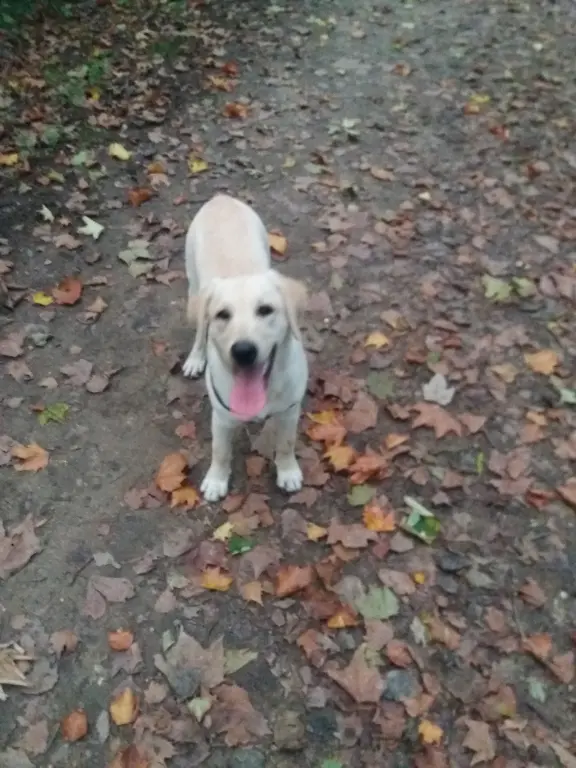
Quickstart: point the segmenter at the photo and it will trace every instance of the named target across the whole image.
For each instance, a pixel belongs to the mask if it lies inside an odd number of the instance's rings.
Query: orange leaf
[[[333,410],[326,410],[321,412],[313,413],[308,413],[306,414],[310,420],[317,424],[333,424],[338,425],[340,424],[339,417],[338,413]]]
[[[285,597],[293,594],[310,585],[313,577],[313,570],[311,566],[306,566],[302,567],[295,565],[287,565],[279,568],[277,575],[276,593],[278,597]]]
[[[225,62],[221,67],[222,72],[226,75],[232,77],[236,77],[240,71],[236,62],[231,61],[229,62]]]
[[[166,456],[162,462],[156,476],[156,483],[159,489],[165,491],[170,492],[175,490],[183,484],[186,478],[184,472],[187,466],[187,461],[183,454],[179,452],[175,452]]]
[[[224,116],[231,118],[243,119],[248,116],[248,107],[242,103],[236,102],[230,102],[225,105],[223,112]]]
[[[109,706],[110,714],[112,720],[118,726],[130,724],[135,721],[138,711],[138,700],[131,688],[125,688],[112,700]]]
[[[317,541],[323,538],[327,535],[327,528],[317,525],[313,523],[308,523],[306,528],[307,536],[308,540]]]
[[[376,532],[391,532],[395,530],[396,526],[395,516],[393,510],[385,510],[374,501],[364,507],[363,514],[364,525],[368,530]]]
[[[167,171],[163,164],[159,161],[153,161],[147,168],[147,174],[163,174]]]
[[[328,619],[327,626],[332,629],[341,629],[349,627],[353,627],[358,625],[358,620],[354,611],[349,606],[344,606]]]
[[[153,195],[152,189],[139,187],[131,189],[128,193],[128,198],[132,206],[138,207],[148,200],[150,200]]]
[[[439,744],[443,735],[443,731],[440,727],[428,720],[424,720],[419,723],[418,732],[424,744]]]
[[[26,445],[17,445],[12,448],[12,454],[15,458],[20,459],[20,463],[15,466],[16,471],[31,471],[35,472],[45,468],[48,464],[49,458],[48,452],[36,443]]]
[[[403,444],[409,440],[409,436],[404,434],[389,433],[385,438],[384,443],[387,450],[392,450],[397,447]]]
[[[190,486],[184,486],[173,491],[171,495],[171,500],[170,504],[171,508],[181,507],[187,510],[193,509],[200,501],[200,497],[196,489]]]
[[[316,442],[322,442],[326,445],[337,446],[341,444],[346,434],[346,428],[340,424],[323,424],[313,423],[306,428],[306,433],[310,439]]]
[[[148,758],[143,755],[135,745],[131,745],[120,749],[116,754],[108,768],[150,768],[150,762]]]
[[[530,653],[538,659],[543,660],[548,657],[552,649],[552,640],[550,635],[546,633],[537,633],[524,638],[523,645],[524,650]]]
[[[206,589],[214,591],[227,591],[230,587],[233,581],[232,577],[225,573],[218,567],[209,567],[202,575],[201,582],[201,586]]]
[[[254,602],[263,605],[262,596],[262,584],[258,581],[253,581],[247,583],[240,587],[240,593],[245,600],[249,602]]]
[[[351,446],[343,445],[334,445],[325,452],[324,457],[328,459],[333,468],[336,472],[344,470],[353,463],[357,455],[355,450]]]
[[[214,75],[210,75],[208,78],[208,85],[210,85],[216,89],[227,92],[231,92],[234,88],[234,84],[228,79],[224,77]]]
[[[112,631],[108,633],[108,643],[110,648],[115,651],[125,651],[129,649],[133,643],[134,637],[133,633],[128,630],[121,630]]]
[[[60,282],[56,288],[52,289],[52,294],[56,303],[60,305],[73,305],[77,303],[81,297],[83,288],[82,283],[78,278],[72,277],[66,277]]]
[[[379,477],[381,480],[387,473],[389,464],[385,456],[378,454],[366,454],[358,457],[349,469],[351,484],[360,484],[364,483],[369,479],[373,477]]]
[[[269,246],[272,250],[281,255],[284,255],[286,251],[288,243],[286,238],[279,232],[274,231],[269,233],[268,234],[268,240]]]
[[[85,737],[88,731],[88,726],[86,714],[83,710],[76,710],[71,713],[61,721],[60,726],[62,737],[65,741],[71,742],[75,742]]]
[[[544,349],[534,353],[528,353],[524,355],[525,362],[532,371],[545,375],[549,375],[552,374],[559,363],[559,356],[554,350],[548,349]]]

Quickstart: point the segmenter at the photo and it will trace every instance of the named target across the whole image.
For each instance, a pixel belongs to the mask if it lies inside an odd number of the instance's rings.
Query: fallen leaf
[[[127,725],[133,723],[138,713],[138,700],[132,689],[128,687],[117,694],[110,703],[109,710],[112,721],[118,726]]]
[[[0,687],[3,685],[11,685],[19,687],[28,687],[29,683],[26,679],[25,675],[18,665],[19,662],[30,662],[34,660],[34,657],[27,653],[19,646],[15,644],[0,646]]]
[[[262,594],[262,584],[258,581],[252,581],[246,583],[239,587],[240,595],[248,602],[254,602],[260,605],[263,605]]]
[[[97,241],[104,230],[104,226],[89,217],[83,215],[82,218],[84,222],[84,226],[76,228],[79,234],[84,234],[91,237]]]
[[[482,762],[488,762],[494,759],[496,754],[494,742],[490,732],[490,728],[488,724],[484,722],[467,719],[466,724],[469,730],[463,742],[463,746],[469,749],[475,753],[470,763],[472,766]]]
[[[187,461],[184,455],[179,452],[168,454],[163,460],[156,475],[155,482],[159,489],[168,492],[174,491],[182,486],[186,479],[185,470],[187,466]]]
[[[393,639],[386,645],[386,655],[393,665],[400,668],[406,668],[413,663],[413,659],[407,644],[401,641]]]
[[[6,357],[13,358],[21,356],[24,351],[22,346],[26,335],[22,332],[16,332],[10,334],[0,341],[0,355]]]
[[[544,606],[547,600],[546,595],[542,589],[532,577],[529,577],[523,585],[519,588],[519,593],[523,600],[529,604],[536,607],[540,607]]]
[[[319,526],[313,523],[307,523],[306,528],[306,533],[308,540],[313,541],[318,541],[323,538],[327,536],[328,531],[325,527]]]
[[[268,233],[268,243],[271,250],[282,256],[284,256],[287,250],[288,242],[286,238],[279,232],[274,231]]]
[[[551,375],[559,363],[559,355],[553,350],[546,349],[533,353],[525,354],[524,357],[526,363],[532,371],[545,375]]]
[[[233,577],[224,572],[218,567],[212,567],[206,569],[201,578],[200,583],[203,588],[214,591],[227,591],[230,587],[233,581]]]
[[[225,675],[232,675],[239,670],[248,664],[257,659],[258,655],[258,651],[253,651],[249,649],[237,649],[233,650],[227,650],[225,653],[225,662],[224,671]]]
[[[352,549],[366,548],[371,541],[377,540],[377,536],[375,532],[360,524],[352,524],[348,525],[340,523],[336,518],[333,518],[328,529],[327,543],[331,545],[340,543],[345,547]]]
[[[302,567],[295,565],[287,565],[279,568],[276,577],[276,595],[279,597],[286,597],[295,593],[303,589],[311,584],[314,573],[311,566],[306,566]]]
[[[170,685],[180,698],[189,698],[195,695],[201,685],[209,690],[219,685],[223,682],[225,674],[225,653],[221,637],[215,640],[208,648],[204,648],[191,636],[181,629],[176,642],[166,651],[165,658],[159,654],[154,657],[154,664],[165,676]]]
[[[341,670],[335,667],[326,668],[327,675],[341,686],[357,703],[378,703],[386,685],[377,668],[368,664],[368,648],[367,644],[362,644],[355,652],[349,665]]]
[[[130,745],[119,750],[114,757],[108,768],[153,768],[148,758],[134,745]],[[161,763],[155,763],[154,768],[160,768]]]
[[[368,335],[364,342],[364,346],[367,348],[374,347],[372,348],[380,349],[390,345],[390,339],[386,335],[379,331],[374,331]]]
[[[173,491],[172,490],[170,505],[171,508],[182,508],[186,511],[191,510],[200,503],[201,499],[196,489],[190,486],[184,486]]]
[[[223,111],[224,116],[231,118],[244,119],[248,116],[249,110],[248,106],[244,104],[237,102],[230,102],[225,105]]]
[[[512,286],[507,282],[501,279],[493,277],[489,275],[484,275],[482,278],[482,282],[484,289],[485,297],[496,302],[505,302],[509,300],[512,294]]]
[[[545,660],[549,655],[552,649],[552,641],[551,636],[547,633],[536,633],[523,638],[523,649],[533,655],[540,660]]]
[[[254,709],[245,690],[235,685],[223,684],[214,691],[215,699],[211,711],[212,726],[215,733],[225,733],[224,741],[228,747],[232,747],[249,744],[255,741],[259,742],[270,733],[266,719]]]
[[[133,154],[125,148],[122,144],[118,143],[111,143],[108,148],[108,154],[112,157],[119,160],[126,161],[130,159]]]
[[[17,445],[12,448],[12,455],[21,462],[15,465],[16,471],[27,471],[36,472],[45,468],[48,464],[49,460],[49,456],[48,452],[36,443],[32,443],[28,445]]]
[[[52,290],[52,294],[56,303],[60,305],[74,305],[80,300],[83,288],[82,283],[78,278],[72,277],[66,277],[59,283],[57,287]]]
[[[357,455],[355,449],[347,445],[333,445],[324,452],[324,458],[328,459],[328,460],[335,472],[346,470],[354,461]]]
[[[28,514],[23,521],[12,529],[7,536],[0,522],[0,580],[5,579],[11,574],[19,570],[30,561],[32,557],[42,549],[38,537],[36,536],[34,522],[32,516]]]
[[[576,768],[576,756],[567,750],[567,749],[557,742],[549,741],[549,745],[552,749],[561,763],[564,768]]]
[[[138,207],[152,198],[153,194],[154,194],[152,189],[139,187],[129,190],[128,195],[129,201],[133,207]]]
[[[399,610],[399,603],[398,599],[392,590],[387,587],[370,587],[366,595],[359,598],[354,603],[355,607],[365,620],[385,620],[398,614]]]
[[[26,731],[17,742],[17,746],[22,749],[27,753],[37,756],[45,753],[48,748],[48,741],[49,737],[48,724],[46,720],[43,720],[29,725]]]
[[[349,606],[344,606],[328,619],[327,624],[328,628],[333,629],[340,629],[358,626],[359,621],[356,612],[352,610]]]
[[[371,531],[378,532],[391,532],[395,530],[396,526],[395,515],[394,511],[389,507],[382,507],[377,501],[373,501],[364,507],[363,514],[363,521],[366,528]]]
[[[115,651],[125,651],[129,649],[134,640],[134,636],[132,632],[128,630],[120,630],[122,629],[108,632],[108,643],[110,648]]]
[[[451,432],[458,436],[462,436],[462,425],[446,411],[437,404],[419,403],[413,406],[413,410],[417,411],[419,415],[414,420],[412,425],[414,429],[421,427],[428,427],[434,429],[436,438],[439,439]]]
[[[446,377],[442,374],[436,373],[428,383],[423,386],[423,391],[424,399],[429,402],[433,402],[443,406],[448,405],[453,399],[455,392],[455,387],[448,387]]]
[[[48,306],[54,302],[53,297],[41,291],[36,291],[32,296],[32,302],[37,305],[44,306]]]
[[[200,158],[193,153],[191,153],[188,158],[187,163],[189,172],[192,174],[196,174],[204,172],[209,168],[208,163],[204,159]]]
[[[60,726],[62,737],[65,741],[71,742],[75,742],[80,740],[86,736],[88,731],[88,724],[86,714],[83,710],[77,710],[72,712],[61,721]]]
[[[378,415],[378,407],[375,401],[371,396],[364,392],[359,392],[355,402],[351,410],[344,415],[344,425],[351,433],[358,434],[376,426]]]
[[[65,654],[74,652],[77,647],[79,641],[77,636],[72,630],[58,630],[51,635],[50,639],[50,643],[54,652],[58,658]]]
[[[19,161],[19,155],[16,151],[11,153],[0,153],[0,166],[9,167],[15,166]]]
[[[441,742],[443,735],[443,731],[440,727],[428,720],[422,720],[418,727],[418,732],[422,742],[425,744],[438,744]]]
[[[436,615],[430,615],[423,618],[424,623],[428,629],[431,639],[444,645],[451,650],[455,650],[459,648],[461,640],[460,634],[446,624]]]
[[[130,599],[134,596],[135,592],[133,584],[126,578],[109,577],[98,575],[94,575],[90,577],[89,584],[109,602],[116,603],[124,602]]]

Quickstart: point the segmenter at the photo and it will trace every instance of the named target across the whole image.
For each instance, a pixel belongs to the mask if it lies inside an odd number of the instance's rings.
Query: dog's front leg
[[[276,434],[275,459],[277,474],[277,484],[279,488],[291,492],[299,491],[302,487],[303,475],[295,456],[295,448],[300,412],[300,407],[297,405],[274,417]]]
[[[232,449],[234,436],[236,429],[236,424],[229,419],[221,416],[213,409],[211,422],[212,436],[212,455],[210,467],[201,485],[201,490],[206,500],[211,502],[216,501],[226,496],[231,472]]]

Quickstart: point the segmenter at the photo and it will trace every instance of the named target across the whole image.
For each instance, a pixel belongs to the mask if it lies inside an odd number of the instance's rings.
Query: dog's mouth
[[[230,409],[234,416],[242,420],[249,420],[256,417],[264,408],[267,403],[267,389],[276,354],[276,346],[274,346],[266,364],[252,366],[248,368],[236,368],[233,372],[233,384],[230,396]]]

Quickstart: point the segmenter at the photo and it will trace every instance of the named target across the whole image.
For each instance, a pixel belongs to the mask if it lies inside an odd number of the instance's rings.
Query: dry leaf
[[[157,473],[155,481],[159,489],[168,492],[178,489],[184,482],[186,478],[185,474],[185,470],[187,466],[187,461],[184,455],[179,452],[175,452],[168,455],[164,458]]]
[[[245,600],[249,602],[254,602],[260,605],[263,605],[262,596],[262,584],[258,581],[252,581],[246,583],[239,588],[240,593]]]
[[[295,565],[287,565],[279,568],[276,578],[276,595],[279,597],[285,597],[293,594],[311,584],[313,577],[313,570],[311,566],[306,566],[302,567]]]
[[[355,449],[347,445],[332,445],[324,454],[324,458],[327,458],[333,469],[337,472],[347,469],[355,460],[357,455]],[[312,425],[317,427],[321,425]]]
[[[343,669],[331,668],[326,668],[326,673],[337,683],[358,703],[378,703],[385,687],[385,684],[377,668],[368,664],[367,659],[368,646],[363,643],[355,652],[349,665]]]
[[[440,727],[428,720],[422,720],[418,727],[418,732],[423,743],[426,744],[438,744],[442,741],[443,731]]]
[[[138,701],[136,696],[131,688],[126,688],[114,697],[110,703],[109,708],[111,719],[118,726],[130,724],[135,721],[138,711]]]
[[[125,651],[129,649],[134,640],[134,636],[132,632],[128,630],[123,630],[119,630],[108,632],[108,643],[110,648],[115,651]]]
[[[130,745],[130,746],[122,748],[118,751],[109,765],[108,768],[152,768],[149,759],[141,753],[139,749],[134,745]],[[155,763],[155,766],[160,767],[160,763]]]
[[[214,591],[227,591],[230,587],[234,579],[228,574],[224,572],[218,567],[207,568],[202,575],[200,583],[203,588]]]
[[[224,116],[231,118],[244,119],[248,116],[249,110],[247,105],[237,102],[228,102],[224,107],[223,112]]]
[[[36,472],[46,467],[49,460],[49,456],[48,452],[36,443],[32,443],[28,445],[17,445],[12,448],[12,455],[21,461],[14,466],[17,471],[27,471]]]
[[[59,283],[57,287],[52,290],[52,294],[56,303],[60,305],[73,305],[77,303],[81,297],[83,288],[82,283],[78,278],[72,277],[66,277]]]
[[[478,764],[476,763],[487,762],[493,760],[496,754],[494,742],[490,732],[490,726],[485,722],[466,719],[466,725],[470,729],[463,742],[463,746],[466,747],[475,753],[471,761],[471,766]]]
[[[348,606],[343,606],[327,620],[327,626],[331,629],[340,629],[357,626],[359,622],[356,612]]]
[[[371,531],[378,532],[391,532],[395,530],[396,526],[395,515],[393,510],[389,508],[384,508],[377,503],[377,501],[373,501],[364,507],[363,514],[363,521],[366,528]]]
[[[128,198],[132,206],[137,207],[141,205],[145,202],[151,199],[153,195],[153,190],[146,188],[132,188],[128,193]]]
[[[437,439],[439,439],[451,432],[458,436],[462,435],[462,424],[440,406],[436,404],[424,403],[419,403],[413,406],[413,410],[417,411],[419,414],[415,419],[412,425],[414,429],[423,426],[433,428]]]
[[[274,231],[269,233],[268,234],[268,243],[271,250],[282,256],[286,253],[288,243],[286,238],[278,232]]]
[[[65,741],[71,742],[75,742],[82,739],[87,735],[88,729],[87,717],[83,710],[76,710],[71,713],[61,721],[60,726],[62,737]]]
[[[327,535],[327,530],[325,527],[319,526],[313,523],[307,523],[306,528],[306,533],[308,540],[313,541],[318,541],[323,538]]]
[[[18,570],[28,563],[31,558],[42,549],[38,538],[35,532],[35,526],[32,516],[28,515],[22,522],[12,529],[8,535],[5,534],[2,524],[0,522],[0,580],[5,578],[12,573]]]
[[[559,355],[554,351],[549,349],[545,349],[534,353],[529,353],[524,355],[525,362],[532,371],[545,375],[551,375],[559,363]]]
[[[379,331],[374,331],[368,335],[364,342],[364,346],[368,348],[372,347],[378,349],[389,346],[390,344],[390,339],[386,335]]]
[[[335,518],[333,518],[328,531],[327,543],[331,545],[340,543],[345,547],[352,549],[366,548],[370,542],[378,538],[376,533],[359,524],[354,524],[346,525],[341,523]]]
[[[182,508],[187,511],[192,509],[200,503],[201,499],[196,489],[190,486],[184,486],[173,491],[171,495],[170,508]]]

